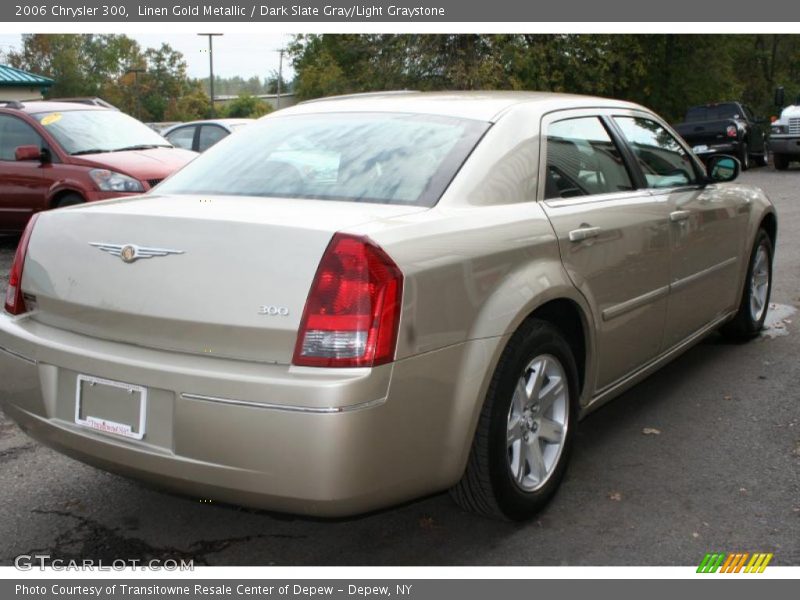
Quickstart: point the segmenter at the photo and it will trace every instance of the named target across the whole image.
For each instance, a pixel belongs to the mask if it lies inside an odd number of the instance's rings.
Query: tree
[[[242,94],[225,106],[223,110],[223,116],[230,118],[256,118],[264,115],[272,111],[272,106],[254,96],[247,94]]]
[[[772,34],[740,35],[611,34],[451,35],[352,35],[297,35],[287,50],[296,73],[295,90],[300,99],[354,92],[399,89],[439,90],[444,89],[508,89],[570,92],[614,97],[642,103],[670,119],[680,119],[688,105],[742,98],[763,115],[771,106],[774,86],[786,85],[788,99],[800,93],[800,36]]]
[[[208,107],[208,101],[198,84],[187,77],[185,61],[183,55],[166,44],[143,51],[136,41],[124,35],[108,34],[101,35],[43,34],[23,35],[22,49],[8,53],[8,61],[13,66],[53,78],[55,82],[48,92],[49,97],[99,96],[126,112],[146,121],[179,120],[204,116],[208,108],[198,109],[203,96]]]

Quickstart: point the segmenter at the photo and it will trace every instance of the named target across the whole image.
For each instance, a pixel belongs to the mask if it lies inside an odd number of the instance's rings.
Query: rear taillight
[[[726,133],[727,137],[732,138],[736,138],[738,134],[738,130],[736,126],[734,125],[729,125],[728,127],[727,125]]]
[[[12,315],[18,315],[23,313],[27,310],[25,305],[21,287],[24,266],[31,235],[39,214],[34,214],[30,219],[19,241],[11,267],[9,276],[9,280],[6,292],[5,306],[5,310]]]
[[[401,271],[387,254],[369,238],[337,233],[331,241],[323,256],[311,287],[300,326],[293,359],[294,365],[324,367],[368,367],[393,361],[396,346],[401,307],[403,276]]]

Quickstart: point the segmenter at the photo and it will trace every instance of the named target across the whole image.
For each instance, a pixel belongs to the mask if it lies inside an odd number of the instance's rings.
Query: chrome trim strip
[[[696,191],[702,190],[704,186],[698,183],[685,184],[671,187],[657,188],[648,188],[651,196],[656,197],[677,193]]]
[[[298,406],[256,402],[190,393],[181,393],[181,398],[232,405],[284,411],[317,414],[337,414],[356,411],[375,407],[385,403],[386,397],[352,405],[340,407],[318,407]]]
[[[644,305],[648,304],[668,295],[670,288],[669,286],[663,286],[639,296],[610,307],[602,311],[602,317],[604,321],[608,321],[618,317]]]
[[[35,209],[29,208],[4,208],[0,207],[0,212],[17,213],[33,213]]]
[[[24,361],[34,365],[39,364],[34,360],[16,352],[2,346],[0,346],[0,351],[10,355],[16,358]]]
[[[702,278],[712,274],[728,266],[737,262],[738,258],[736,257],[732,257],[717,264],[688,276],[670,283],[670,291],[674,291],[687,286]]]
[[[635,200],[652,201],[648,191],[641,189],[627,191],[585,195],[566,198],[553,198],[541,200],[549,207],[554,208],[567,207],[593,203]]]

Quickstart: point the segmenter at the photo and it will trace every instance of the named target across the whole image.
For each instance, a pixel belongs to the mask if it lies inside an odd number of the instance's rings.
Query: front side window
[[[430,206],[436,202],[490,124],[480,121],[424,115],[388,113],[321,113],[266,118],[245,128],[221,141],[159,186],[159,192],[166,194],[210,194],[353,201]]]
[[[615,117],[615,121],[630,144],[644,175],[649,188],[664,188],[695,184],[698,180],[694,164],[689,154],[665,128],[654,120],[637,117]]]
[[[633,185],[618,148],[598,117],[582,117],[555,122],[548,126],[546,146],[547,167],[545,187],[545,199],[562,198],[627,191],[632,190]]]
[[[16,160],[16,148],[20,146],[33,145],[39,147],[43,147],[43,141],[40,135],[29,125],[18,118],[7,115],[0,115],[0,160],[8,161],[12,161]]]

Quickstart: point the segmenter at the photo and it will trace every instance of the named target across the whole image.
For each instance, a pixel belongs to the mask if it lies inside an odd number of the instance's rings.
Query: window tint
[[[187,126],[175,130],[169,133],[166,137],[169,142],[175,146],[183,149],[192,150],[193,141],[196,128],[193,126]]]
[[[616,122],[631,145],[650,188],[666,188],[697,183],[697,176],[693,162],[688,153],[669,132],[656,122],[650,119],[629,117],[615,117]]]
[[[160,185],[159,192],[167,194],[215,194],[289,198],[320,199],[431,206],[435,204],[463,162],[490,125],[484,122],[425,115],[353,112],[267,117],[227,137]]]
[[[551,124],[547,131],[547,165],[545,198],[564,198],[594,194],[612,193],[634,189],[632,183],[619,151],[598,117],[587,117],[564,120]]]
[[[228,135],[227,131],[220,127],[215,125],[205,125],[200,128],[199,145],[198,150],[202,152],[216,143]]]
[[[18,118],[6,115],[0,115],[0,160],[12,161],[16,160],[15,151],[17,147],[25,145],[35,145],[41,148],[43,145],[43,140],[33,128]]]

